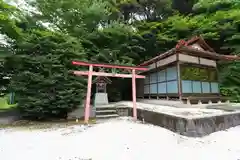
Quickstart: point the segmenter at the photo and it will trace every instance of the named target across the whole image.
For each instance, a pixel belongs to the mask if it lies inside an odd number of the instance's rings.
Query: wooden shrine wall
[[[217,66],[217,64],[215,60],[212,60],[204,58],[194,56],[183,54],[179,54],[179,61],[190,63],[193,63],[203,65],[215,67]]]

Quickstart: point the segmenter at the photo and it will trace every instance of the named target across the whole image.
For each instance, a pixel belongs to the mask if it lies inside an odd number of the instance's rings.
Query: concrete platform
[[[137,99],[137,102],[142,103],[157,105],[161,105],[173,107],[180,108],[212,108],[218,108],[227,109],[231,108],[235,110],[238,109],[240,109],[240,104],[236,103],[224,103],[226,102],[220,103],[203,104],[186,104],[179,100],[171,100],[157,99],[159,100],[153,99]]]
[[[177,108],[166,106],[157,105],[142,103],[137,103],[137,113],[138,119],[144,122],[149,123],[160,126],[185,136],[192,137],[200,137],[205,136],[214,132],[223,130],[240,125],[240,110],[229,111],[212,109],[202,108]],[[122,102],[122,106],[119,105],[117,108],[117,111],[120,116],[133,116],[133,110],[130,102]]]
[[[240,125],[240,109],[239,104],[220,104],[198,105],[185,105],[180,102],[176,101],[154,100],[146,101],[137,102],[137,113],[138,119],[144,122],[160,126],[185,136],[192,137],[200,137],[205,136],[214,132],[223,130]],[[96,110],[103,110],[103,112],[106,108],[110,111],[115,110],[118,116],[133,116],[133,105],[131,101],[121,101],[123,102],[111,103],[112,104],[98,106],[97,108],[92,107],[91,114],[92,117],[96,118]],[[79,111],[74,113],[79,117],[84,117],[84,108],[77,110]],[[114,117],[110,116],[109,119]]]
[[[137,102],[150,104],[161,105],[165,105],[175,107],[190,107],[190,105],[185,104],[181,101],[177,100],[168,100],[158,99],[160,100],[152,99],[137,99]]]

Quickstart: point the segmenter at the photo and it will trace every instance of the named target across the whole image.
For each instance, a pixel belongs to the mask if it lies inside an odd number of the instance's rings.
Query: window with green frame
[[[207,68],[203,68],[192,66],[186,66],[182,65],[180,70],[180,75],[182,80],[189,80],[198,81],[202,81],[217,82],[218,78],[217,77],[217,73],[216,69]]]

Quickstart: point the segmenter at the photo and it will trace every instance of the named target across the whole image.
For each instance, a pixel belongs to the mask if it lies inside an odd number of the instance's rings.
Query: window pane
[[[150,87],[150,93],[155,94],[157,94],[157,84],[151,84]]]
[[[202,82],[202,89],[203,93],[210,93],[210,83],[208,82]]]
[[[161,94],[166,93],[167,92],[166,87],[166,83],[164,82],[162,83],[158,83],[158,93]]]
[[[166,73],[165,72],[167,71],[163,70],[159,72],[158,73],[158,82],[161,82],[166,81]]]
[[[219,93],[219,88],[218,83],[214,82],[212,82],[211,85],[211,92],[214,93]]]
[[[173,68],[167,68],[167,80],[173,80],[177,79],[177,68],[175,67],[171,67]]]
[[[187,80],[202,81],[208,81],[209,77],[209,73],[208,69],[204,68],[195,67],[191,66],[186,66],[182,65],[181,67],[180,65],[180,75],[182,80]]]
[[[178,93],[178,88],[177,81],[169,81],[171,82],[167,82],[167,93]]]
[[[193,93],[201,93],[202,92],[201,89],[201,82],[199,81],[193,81]]]
[[[150,76],[150,83],[157,83],[157,73],[151,73]]]
[[[199,71],[199,72],[197,80],[207,81],[209,79],[208,70],[204,68],[200,68]]]
[[[185,93],[192,93],[192,81],[182,80],[182,92]]]
[[[199,70],[199,68],[188,66],[181,66],[180,73],[182,81],[183,80],[198,80]]]

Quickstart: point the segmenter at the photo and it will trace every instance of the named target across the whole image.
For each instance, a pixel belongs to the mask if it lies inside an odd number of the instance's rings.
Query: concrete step
[[[116,110],[116,107],[96,107],[96,111],[109,110]]]
[[[113,118],[119,117],[119,115],[117,114],[110,114],[106,115],[96,115],[96,118],[99,119]]]
[[[117,113],[116,107],[106,106],[102,106],[100,107],[96,107],[96,118],[99,119],[106,119],[115,118],[119,116]]]
[[[106,115],[117,114],[117,111],[115,110],[98,110],[97,112],[96,110],[96,115]]]
[[[111,112],[116,113],[116,110],[96,110],[96,113],[113,113]]]

